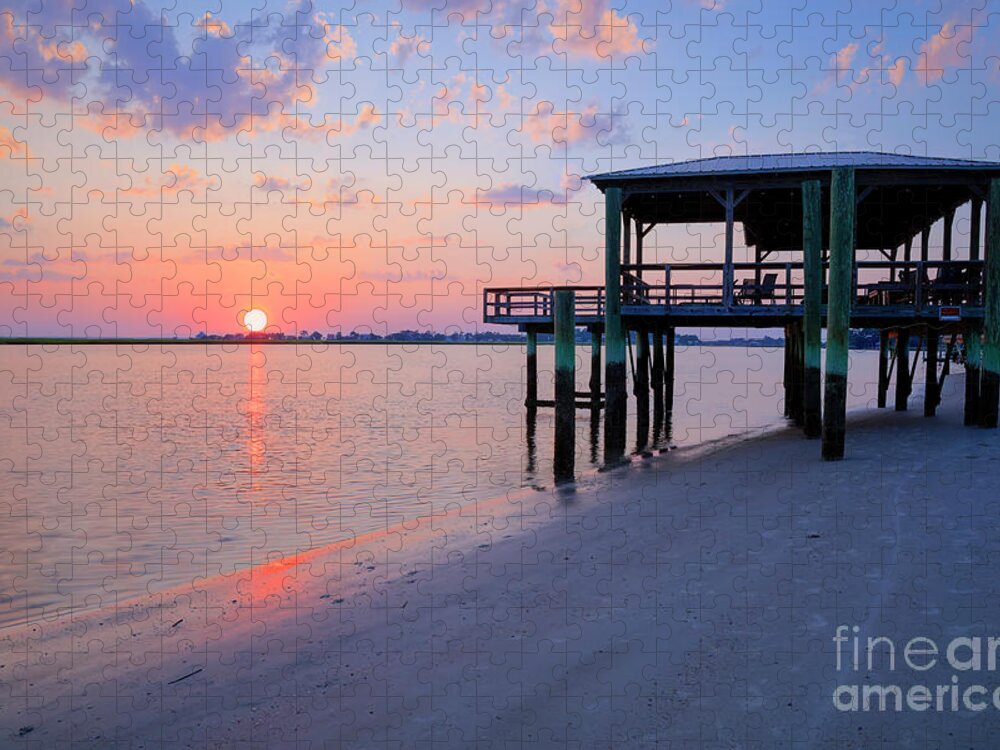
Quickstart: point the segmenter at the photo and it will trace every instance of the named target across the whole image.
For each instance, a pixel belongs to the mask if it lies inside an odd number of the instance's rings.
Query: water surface
[[[116,605],[142,595],[398,524],[403,520],[527,487],[551,487],[552,409],[539,409],[533,426],[525,419],[523,347],[515,345],[261,345],[251,346],[182,346],[6,347],[0,374],[0,423],[5,436],[0,479],[0,627],[64,609]],[[659,446],[688,446],[782,424],[782,349],[678,346],[676,388],[670,435]],[[877,352],[852,352],[850,407],[874,405]],[[579,410],[576,441],[578,474],[593,471],[600,455],[601,419],[592,424],[590,410]],[[553,348],[539,346],[539,397],[551,398]],[[589,378],[589,350],[578,348],[577,388],[584,391]],[[635,443],[635,405],[630,397],[629,441]]]

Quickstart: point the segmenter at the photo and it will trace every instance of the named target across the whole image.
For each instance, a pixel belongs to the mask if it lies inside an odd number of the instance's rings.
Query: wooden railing
[[[925,310],[937,306],[982,306],[982,261],[857,261],[854,267],[854,307]],[[725,264],[719,263],[647,264],[622,265],[622,304],[628,306],[658,306],[666,308],[690,306],[726,307]],[[604,286],[577,286],[573,287],[490,288],[483,292],[483,317],[488,322],[531,322],[551,319],[553,291],[560,288],[573,289],[576,293],[576,314],[578,319],[600,319],[604,316],[605,290]],[[746,307],[787,309],[801,305],[804,300],[804,268],[801,262],[734,263],[732,298],[734,313]],[[821,302],[826,303],[825,288]]]
[[[688,304],[724,306],[726,297],[724,283],[726,265],[719,263],[685,263],[681,264],[631,264],[624,267],[628,274],[642,274],[642,285],[633,296],[639,300],[631,303],[623,299],[624,304],[647,304],[668,306]],[[804,293],[803,263],[762,262],[764,263],[734,263],[734,280],[733,299],[734,305],[801,305]]]
[[[906,306],[922,309],[929,305],[962,305],[977,306],[982,304],[981,283],[983,261],[858,261],[854,268],[855,305]],[[726,297],[724,285],[725,265],[720,263],[687,263],[683,264],[629,264],[623,270],[623,303],[634,305],[724,305]],[[732,296],[734,306],[794,306],[804,302],[804,265],[800,262],[734,263],[734,285]],[[626,295],[624,290],[627,279],[636,279]]]
[[[982,304],[982,273],[984,266],[982,261],[861,261],[856,264],[855,273],[856,305],[897,306],[911,306],[919,310],[932,306],[978,306]]]
[[[575,292],[576,318],[604,318],[605,288],[601,286],[581,286],[532,288],[488,288],[483,290],[483,315],[485,321],[500,319],[524,319],[535,318],[544,319],[551,318],[553,311],[553,292],[559,289],[571,289]]]

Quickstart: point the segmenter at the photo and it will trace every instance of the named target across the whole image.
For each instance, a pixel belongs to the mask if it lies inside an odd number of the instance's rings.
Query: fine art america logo
[[[861,637],[859,626],[839,625],[833,638],[838,682],[832,697],[835,708],[843,712],[930,711],[943,712],[1000,710],[1000,684],[989,687],[979,682],[980,674],[997,672],[1000,637],[963,636],[940,642],[926,636],[915,636],[904,642],[885,637]],[[875,670],[903,678],[891,684],[872,684],[864,677]],[[852,674],[858,681],[849,681]]]

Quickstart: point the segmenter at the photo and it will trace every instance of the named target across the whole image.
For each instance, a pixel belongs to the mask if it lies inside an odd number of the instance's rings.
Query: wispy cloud
[[[555,6],[549,11],[552,15],[549,31],[553,39],[553,49],[558,53],[566,53],[572,56],[599,60],[610,57],[621,57],[641,53],[643,49],[643,38],[634,19],[622,15],[609,7],[610,3],[600,0],[556,0]]]
[[[919,46],[915,70],[925,76],[927,82],[938,82],[950,69],[968,66],[969,45],[972,41],[972,27],[968,25],[958,25],[953,21],[948,21],[933,35]]]

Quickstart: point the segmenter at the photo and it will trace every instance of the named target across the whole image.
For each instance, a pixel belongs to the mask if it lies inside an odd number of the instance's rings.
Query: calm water
[[[302,346],[238,347],[6,347],[0,373],[0,434],[4,434],[0,484],[0,627],[68,607],[108,606],[212,574],[224,573],[444,509],[449,505],[492,497],[527,486],[550,487],[553,411],[540,408],[532,437],[523,405],[523,349],[518,346]],[[670,445],[685,446],[782,423],[782,350],[678,346],[675,406]],[[874,404],[877,353],[852,351],[850,407]],[[591,472],[600,453],[600,423],[592,430],[589,410],[578,411],[577,472]],[[539,397],[551,398],[553,348],[539,347]],[[580,346],[576,387],[585,391],[589,376],[589,350]],[[634,401],[630,400],[630,442],[634,435]]]

